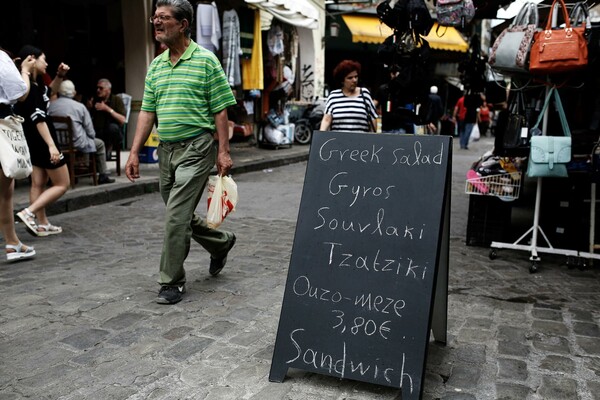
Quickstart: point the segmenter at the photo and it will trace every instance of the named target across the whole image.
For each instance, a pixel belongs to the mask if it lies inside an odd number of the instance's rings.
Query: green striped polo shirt
[[[141,110],[155,113],[158,121],[158,135],[160,141],[169,142],[184,140],[194,137],[204,132],[215,132],[214,115],[229,106],[237,104],[219,61],[213,53],[203,48],[192,40],[190,44],[176,64],[172,65],[169,55],[171,50],[165,51],[153,60],[149,67],[145,80],[145,86]]]

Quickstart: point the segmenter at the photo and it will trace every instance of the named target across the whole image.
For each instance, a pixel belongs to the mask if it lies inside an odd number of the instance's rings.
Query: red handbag
[[[565,4],[563,0],[554,0],[548,18],[545,30],[534,33],[534,42],[531,48],[529,71],[533,74],[549,74],[566,72],[583,68],[588,65],[588,53],[587,44],[584,35],[585,27],[571,27],[569,15]],[[558,1],[562,7],[565,24],[565,28],[551,27],[554,8]]]

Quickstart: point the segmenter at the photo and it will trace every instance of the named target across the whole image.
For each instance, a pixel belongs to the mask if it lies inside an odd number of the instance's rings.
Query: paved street
[[[268,378],[303,183],[306,162],[234,174],[241,195],[238,209],[222,227],[236,232],[238,239],[220,276],[213,278],[208,273],[209,256],[194,242],[186,263],[188,293],[182,302],[172,306],[156,305],[158,262],[161,250],[164,205],[155,192],[53,215],[52,222],[63,227],[63,234],[46,238],[32,238],[18,225],[20,238],[36,247],[39,255],[35,260],[14,264],[0,263],[0,399],[80,399],[333,400],[402,399],[399,390],[290,369],[284,383],[269,383]],[[448,345],[430,344],[423,398],[448,400],[491,399],[600,400],[600,268],[570,269],[564,265],[565,257],[542,255],[541,269],[535,274],[529,274],[529,253],[501,249],[497,260],[488,259],[489,248],[465,246],[468,197],[464,192],[465,170],[494,142],[485,138],[467,150],[454,150],[448,326]]]

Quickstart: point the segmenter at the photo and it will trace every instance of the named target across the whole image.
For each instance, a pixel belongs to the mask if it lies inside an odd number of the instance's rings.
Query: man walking
[[[227,107],[236,104],[235,100],[219,61],[213,53],[199,46],[190,38],[193,19],[193,8],[187,0],[158,0],[152,21],[156,40],[165,45],[168,49],[152,61],[146,75],[143,99],[131,152],[125,167],[126,175],[132,182],[139,177],[139,152],[156,122],[160,142],[158,149],[160,178],[159,182],[161,195],[166,205],[165,230],[161,257],[159,282],[161,286],[157,300],[159,304],[174,304],[180,301],[185,291],[186,276],[183,264],[188,254],[192,238],[206,249],[211,255],[209,274],[217,276],[225,265],[228,254],[237,239],[233,233],[208,228],[205,221],[194,213],[216,159],[217,172],[222,176],[227,174],[233,164],[229,152]],[[218,136],[218,151],[215,147],[213,136],[215,129]]]

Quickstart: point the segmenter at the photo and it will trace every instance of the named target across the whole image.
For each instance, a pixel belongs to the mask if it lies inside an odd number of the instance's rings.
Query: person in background
[[[487,103],[485,96],[482,95],[482,102],[481,106],[477,110],[477,122],[481,137],[488,137],[488,131],[490,127],[491,119],[491,112]]]
[[[31,176],[30,205],[16,214],[26,226],[30,233],[37,236],[46,236],[61,233],[63,228],[50,224],[46,214],[45,207],[54,202],[67,192],[70,182],[65,159],[56,146],[57,139],[52,124],[47,124],[47,116],[46,112],[52,90],[57,89],[70,67],[62,63],[59,65],[57,73],[51,84],[50,88],[44,85],[42,78],[47,68],[46,56],[40,49],[30,45],[25,45],[19,52],[20,60],[26,60],[28,56],[32,56],[35,61],[30,78],[30,92],[25,101],[17,103],[14,111],[24,119],[23,128],[29,148],[33,170]],[[48,186],[49,179],[53,184]]]
[[[468,149],[468,145],[471,134],[474,127],[477,122],[477,109],[482,105],[482,100],[481,93],[475,92],[470,91],[464,98],[464,107],[466,108],[464,120],[464,127],[463,136],[460,137],[460,141],[463,149]]]
[[[158,147],[160,192],[166,207],[164,238],[160,263],[159,283],[161,287],[156,301],[160,304],[174,304],[182,300],[185,290],[186,276],[183,264],[189,252],[192,238],[211,254],[209,272],[213,276],[218,275],[226,264],[228,254],[236,242],[235,233],[208,228],[205,219],[194,213],[216,160],[217,173],[221,176],[227,175],[233,164],[229,151],[227,107],[237,104],[218,58],[211,52],[201,47],[190,38],[193,21],[193,8],[187,0],[158,0],[152,21],[155,39],[169,48],[151,62],[146,75],[143,99],[131,150],[125,167],[126,175],[132,182],[140,176],[138,154],[156,122],[160,142]],[[218,138],[218,150],[213,137],[215,130]],[[181,104],[193,104],[193,107],[182,107]]]
[[[20,73],[9,55],[0,48],[0,119],[13,115],[12,105],[18,101],[24,101],[28,96],[30,89],[30,82],[29,77],[33,68],[35,61],[32,56],[28,56],[22,61]],[[5,242],[6,259],[10,262],[30,258],[36,255],[35,249],[22,243],[18,237],[15,229],[13,209],[14,179],[6,177],[2,171],[0,166],[0,230]]]
[[[74,146],[80,151],[85,153],[96,152],[96,162],[99,174],[98,180],[98,184],[104,184],[113,183],[116,181],[107,175],[106,156],[105,144],[102,140],[95,137],[95,133],[90,115],[85,105],[75,100],[76,90],[73,82],[69,80],[65,80],[60,84],[58,93],[59,97],[55,100],[50,102],[48,111],[48,115],[53,116],[66,116],[71,118],[73,126],[73,132]]]
[[[352,60],[343,60],[335,67],[333,72],[334,80],[341,83],[342,87],[334,90],[330,93],[327,99],[325,109],[325,114],[320,126],[320,131],[339,131],[372,132],[376,132],[376,125],[377,111],[368,89],[359,87],[358,84],[359,75],[361,71],[361,64]]]
[[[460,147],[462,149],[467,149],[468,139],[464,143],[465,129],[465,119],[467,110],[464,103],[465,99],[465,95],[462,95],[457,101],[454,108],[452,121],[456,124]]]
[[[108,159],[114,146],[121,146],[122,140],[122,128],[126,119],[126,109],[120,97],[112,94],[112,83],[107,79],[100,79],[97,84],[95,97],[88,100],[87,105],[92,117],[96,137],[104,142],[107,150],[106,153]]]
[[[438,134],[440,130],[440,120],[443,116],[444,112],[443,106],[441,98],[438,93],[438,86],[431,86],[429,95],[428,95],[426,115],[425,116],[425,122],[427,126],[428,133],[433,134]]]

